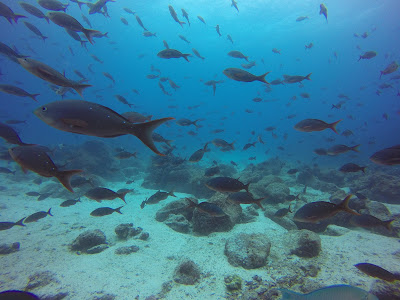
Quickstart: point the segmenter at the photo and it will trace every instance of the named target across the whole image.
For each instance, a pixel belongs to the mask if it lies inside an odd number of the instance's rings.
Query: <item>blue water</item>
[[[87,43],[87,50],[69,36],[61,27],[30,15],[23,10],[16,1],[3,0],[16,13],[27,15],[28,19],[20,19],[17,24],[9,24],[5,18],[0,18],[0,42],[15,46],[19,52],[45,63],[74,80],[80,79],[72,70],[77,70],[84,74],[93,86],[84,90],[84,100],[100,103],[120,113],[130,111],[129,107],[117,101],[114,95],[119,94],[135,105],[132,110],[158,118],[166,117],[198,119],[203,128],[181,127],[172,121],[158,128],[157,132],[169,140],[174,140],[175,154],[185,158],[215,138],[221,138],[229,142],[235,141],[236,150],[225,154],[211,145],[212,151],[205,154],[205,160],[222,162],[239,161],[242,167],[278,156],[283,161],[313,163],[336,168],[349,161],[365,165],[372,164],[368,158],[376,151],[399,143],[400,110],[399,81],[389,79],[399,72],[380,77],[380,72],[393,61],[399,61],[400,27],[398,14],[400,6],[397,0],[379,1],[371,0],[327,1],[328,21],[319,12],[319,1],[238,1],[239,13],[230,4],[230,0],[166,1],[137,1],[119,0],[107,4],[110,19],[100,14],[89,15],[85,4],[80,11],[76,3],[70,3],[67,12],[87,27],[80,14],[88,16],[94,29],[108,33],[109,38],[96,38],[94,46]],[[38,106],[62,99],[48,87],[48,83],[36,77],[2,56],[0,83],[17,85],[30,93],[40,93],[37,104],[29,99],[0,93],[0,121],[11,119],[26,120],[26,124],[14,125],[24,142],[52,146],[62,144],[79,145],[88,140],[99,139],[114,147],[122,147],[131,152],[138,151],[143,159],[154,154],[133,136],[103,139],[72,134],[52,128],[37,118],[32,112]],[[241,68],[240,64],[248,62],[226,55],[231,50],[239,50],[257,64],[248,71],[257,75],[270,71],[266,78],[269,82],[286,74],[304,76],[312,72],[311,81],[304,80],[302,88],[297,84],[273,85],[270,92],[265,91],[266,85],[258,81],[248,83],[233,81],[221,72],[228,67]],[[339,135],[330,130],[312,133],[297,132],[293,127],[297,122],[309,118],[321,119],[329,123],[343,119],[337,127]],[[339,157],[319,157],[312,151],[317,148],[327,148],[335,144],[360,145],[360,154],[349,153]],[[173,95],[165,96],[158,86],[158,79],[147,79],[145,75],[152,74],[151,65],[161,71],[161,76],[170,78],[181,87],[176,92],[164,81],[163,86]],[[167,41],[170,47],[191,55],[189,63],[183,59],[160,59],[156,54],[164,49],[163,40]],[[148,30],[156,33],[158,37],[145,37],[134,16],[124,12],[123,7],[128,7],[139,16]],[[187,21],[182,16],[181,7],[188,12],[191,24],[181,26],[172,19],[168,9],[171,3],[181,21]],[[48,39],[44,42],[23,25],[25,20],[37,26]],[[240,151],[246,143],[257,141],[258,134],[265,141],[265,145],[259,144],[245,152]],[[207,80],[223,80],[213,97],[212,87],[203,85]],[[373,50],[379,54],[373,59],[358,61],[360,54]],[[263,129],[274,125],[277,139]],[[101,73],[109,72],[117,82],[111,87],[111,81]],[[192,52],[192,48],[197,49],[206,60],[198,59]],[[347,138],[340,134],[348,128],[355,135]],[[340,110],[330,108],[342,100],[346,100]],[[389,82],[394,88],[382,89],[377,86]],[[78,95],[68,94],[67,99],[83,99]],[[101,64],[91,58],[91,53],[105,62]],[[310,93],[311,99],[301,98],[300,93]],[[192,44],[182,41],[177,35],[184,35]],[[298,16],[309,16],[307,20],[296,22]],[[260,96],[265,102],[256,103],[251,100]],[[339,94],[346,94],[351,100],[337,98]],[[197,19],[200,14],[206,21],[206,26]],[[128,27],[119,20],[121,16],[129,22]],[[222,36],[218,36],[215,27],[218,23]],[[25,0],[43,10],[34,0]],[[90,63],[96,74],[90,73],[87,68]],[[216,129],[225,129],[223,133],[210,133]],[[273,48],[281,49],[281,54],[272,53]],[[310,50],[304,47],[312,42],[314,46]],[[187,135],[190,130],[197,132],[196,136]],[[366,39],[360,36],[365,32],[370,33]],[[141,95],[133,94],[132,89],[137,89]],[[286,117],[292,114],[297,115],[292,120]],[[227,34],[231,35],[234,45],[227,38]],[[194,110],[187,107],[201,105]],[[256,161],[247,161],[255,155]],[[382,117],[386,112],[388,121]],[[335,139],[328,143],[327,138]]]

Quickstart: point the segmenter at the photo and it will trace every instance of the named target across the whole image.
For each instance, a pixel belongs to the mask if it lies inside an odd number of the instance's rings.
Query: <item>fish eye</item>
[[[46,112],[47,111],[47,107],[45,106],[43,106],[42,109],[43,112]]]

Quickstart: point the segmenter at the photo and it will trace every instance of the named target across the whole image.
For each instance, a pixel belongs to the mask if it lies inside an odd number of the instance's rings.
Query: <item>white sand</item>
[[[193,286],[187,286],[174,283],[171,291],[167,295],[167,299],[221,299],[226,295],[224,276],[236,274],[248,281],[256,274],[265,279],[279,278],[298,268],[299,263],[304,264],[305,260],[292,256],[289,260],[284,247],[283,238],[286,230],[262,215],[253,223],[236,225],[232,231],[225,233],[215,233],[205,237],[199,237],[178,233],[154,219],[156,213],[164,204],[177,199],[172,197],[156,205],[148,205],[142,210],[139,203],[156,191],[140,189],[140,181],[128,186],[138,191],[126,197],[128,203],[122,210],[123,216],[116,213],[103,217],[90,217],[90,212],[96,208],[104,206],[117,207],[124,203],[119,199],[99,204],[83,197],[83,202],[68,208],[58,207],[63,200],[50,198],[40,202],[36,201],[34,197],[28,197],[23,194],[36,188],[14,183],[5,179],[2,184],[19,196],[7,196],[7,191],[1,192],[0,207],[5,204],[8,209],[0,209],[0,221],[15,221],[37,211],[52,209],[53,217],[48,216],[23,228],[18,226],[6,231],[0,231],[0,243],[21,242],[21,248],[18,252],[1,257],[0,282],[0,290],[13,289],[23,289],[26,285],[29,276],[39,271],[53,271],[60,282],[32,291],[40,295],[51,295],[61,292],[69,292],[67,299],[89,299],[107,293],[116,295],[118,299],[133,299],[138,295],[139,300],[160,292],[163,283],[172,280],[174,270],[181,260],[185,258],[190,259],[199,265],[203,275],[199,283]],[[372,234],[365,231],[351,231],[340,237],[321,236],[323,250],[318,258],[306,260],[319,266],[321,270],[316,278],[310,279],[323,285],[340,284],[352,284],[368,289],[374,280],[358,271],[353,265],[362,262],[374,263],[394,271],[393,266],[400,264],[399,258],[390,254],[400,249],[397,239]],[[251,233],[264,233],[268,235],[272,243],[270,258],[266,267],[253,270],[231,267],[224,254],[225,241],[230,237],[240,232]],[[90,229],[99,229],[104,232],[111,247],[102,253],[91,255],[78,255],[69,251],[68,246],[79,234]],[[119,223],[132,223],[150,234],[148,242],[134,239],[118,242],[114,229]],[[135,245],[140,247],[140,251],[126,256],[113,254],[117,247]],[[115,190],[127,186],[122,183],[106,187]],[[310,190],[308,194],[320,197],[321,192]],[[176,193],[179,199],[188,195]]]

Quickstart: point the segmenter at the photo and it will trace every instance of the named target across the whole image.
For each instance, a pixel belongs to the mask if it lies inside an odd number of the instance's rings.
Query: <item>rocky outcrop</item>
[[[80,251],[86,253],[99,253],[95,251],[97,250],[97,248],[93,249],[90,248],[96,247],[101,245],[105,245],[106,247],[106,238],[105,234],[101,231],[97,229],[95,230],[90,230],[85,232],[81,234],[71,243],[70,248],[73,251]],[[99,249],[105,250],[104,246],[100,246],[102,247]]]

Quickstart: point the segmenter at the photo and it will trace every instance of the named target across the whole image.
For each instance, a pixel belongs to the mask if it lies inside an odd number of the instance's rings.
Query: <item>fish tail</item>
[[[265,76],[271,72],[266,72],[266,73],[261,75],[257,77],[257,80],[263,82],[267,84],[268,84],[270,83],[265,80]]]
[[[96,30],[90,29],[82,29],[82,33],[83,32],[90,43],[93,44],[93,35],[97,34],[101,34],[101,32]]]
[[[384,221],[382,222],[382,226],[389,230],[391,233],[392,229],[392,222],[396,220],[395,219],[391,219],[391,220]]]
[[[380,80],[382,76],[383,75],[383,71],[380,71]]]
[[[23,224],[23,220],[24,221],[26,217],[25,217],[21,219],[15,223],[14,222],[14,226],[26,226]]]
[[[189,206],[188,204],[187,209],[190,208],[197,207],[197,204],[189,198],[185,198],[185,200],[189,201]]]
[[[83,98],[83,90],[88,87],[90,87],[93,85],[85,84],[77,84],[71,87]]]
[[[356,152],[360,152],[358,148],[360,147],[360,144],[357,145],[352,147],[351,146],[351,150]]]
[[[343,120],[341,119],[333,123],[329,124],[329,127],[328,128],[332,129],[337,135],[338,133],[336,129],[337,124]]]
[[[187,24],[185,22],[181,21],[179,21],[179,23],[183,29],[183,24]]]
[[[40,37],[43,39],[44,43],[45,41],[48,37],[44,36],[43,36]]]
[[[80,170],[79,169],[75,170],[59,171],[58,172],[56,176],[56,177],[65,188],[71,192],[74,192],[70,183],[70,180],[73,175],[83,172],[83,170]]]
[[[123,203],[126,203],[125,197],[129,192],[130,191],[125,191],[127,192],[120,193],[119,192],[118,197],[125,202]]]
[[[175,140],[165,140],[165,143],[170,147],[172,147],[171,143]]]
[[[267,198],[264,198],[266,197],[258,199],[255,200],[255,204],[258,206],[264,211],[266,209],[261,205],[261,201]]]
[[[207,142],[204,147],[203,150],[204,152],[208,152],[211,151],[207,149],[207,148],[209,144],[209,142]]]
[[[34,100],[34,101],[38,102],[39,101],[35,98],[41,94],[32,94],[28,96]]]
[[[27,17],[23,15],[15,14],[13,17],[13,19],[17,25],[18,19],[23,18],[27,18]]]
[[[248,184],[244,185],[244,189],[249,193],[252,194],[249,192],[249,188],[250,182]]]
[[[80,42],[82,47],[86,48],[86,45],[87,41],[85,41],[81,40]]]
[[[63,10],[65,13],[69,5],[69,3],[65,5],[62,10]]]
[[[368,167],[361,167],[361,171],[364,173],[365,173],[365,169]]]
[[[175,195],[173,190],[168,193],[170,195],[168,196],[176,197],[176,195]]]
[[[154,143],[152,136],[153,130],[155,129],[162,124],[170,120],[175,119],[170,117],[169,118],[165,118],[153,120],[148,122],[135,124],[131,124],[131,126],[128,133],[134,135],[138,138],[149,148],[155,153],[161,156],[164,156],[164,154],[160,153],[157,149]]]
[[[199,125],[196,123],[201,120],[199,119],[196,120],[191,123],[197,128],[199,128]]]
[[[310,77],[312,74],[313,73],[308,73],[310,74],[306,75],[304,79],[311,80]]]
[[[125,206],[121,206],[121,207],[116,208],[114,211],[120,214],[122,214],[122,212],[120,210]]]
[[[229,144],[232,149],[232,150],[236,150],[235,149],[234,145],[236,141],[234,141],[230,144]]]
[[[44,19],[48,22],[46,23],[50,24],[50,19],[46,16],[44,16]]]
[[[78,1],[76,3],[78,4],[80,11],[82,6],[82,5],[86,3]]]
[[[132,153],[132,156],[136,158],[137,158],[137,152],[133,152],[135,153]]]
[[[362,58],[362,57],[361,55],[358,60],[359,62]]]
[[[51,213],[51,207],[47,212],[48,215],[53,216]]]
[[[248,62],[249,62],[248,57],[249,56],[245,56],[245,60]]]
[[[359,216],[360,214],[357,212],[353,210],[348,207],[349,202],[353,195],[351,194],[350,194],[341,202],[337,205],[337,208],[340,210],[345,211],[351,214]]]
[[[187,57],[191,55],[189,54],[183,54],[183,58],[187,61],[190,62]]]

